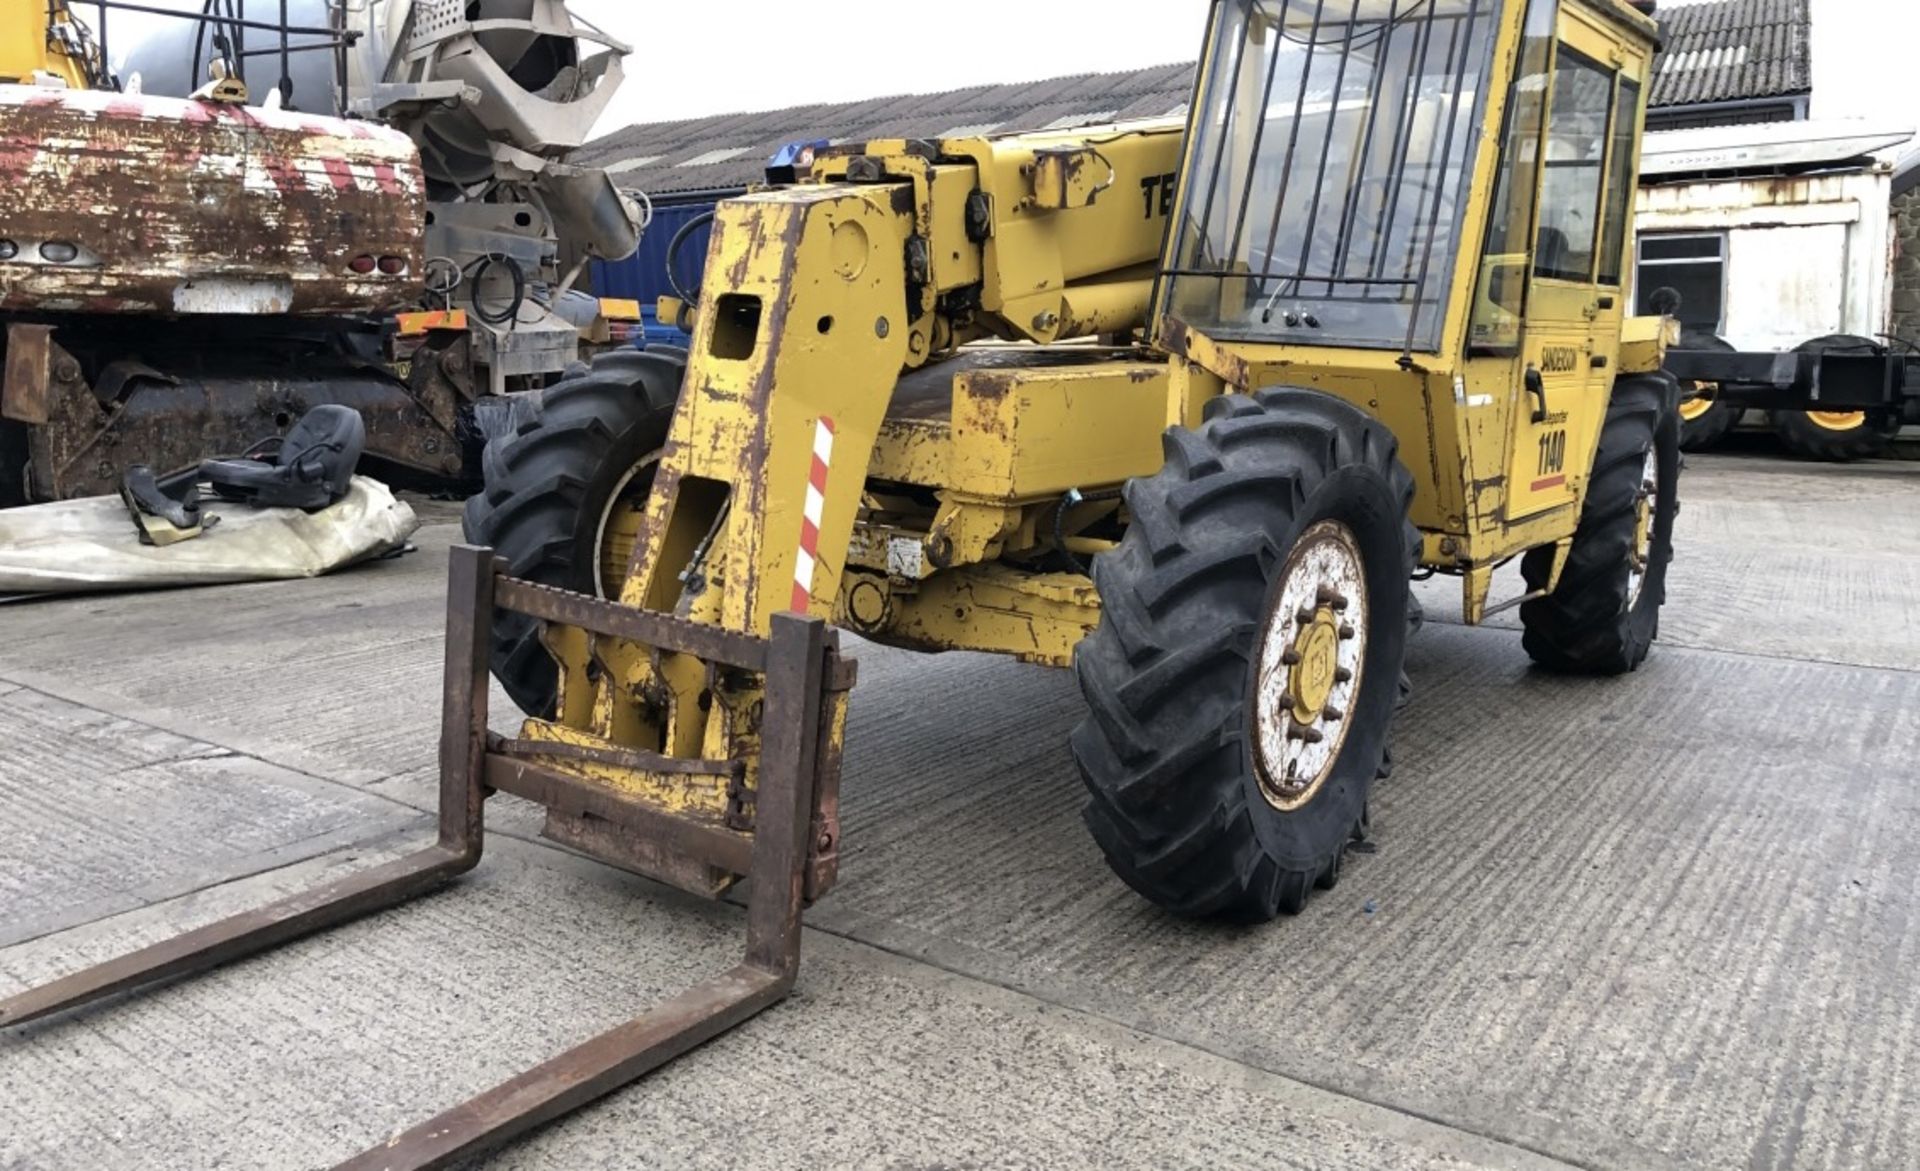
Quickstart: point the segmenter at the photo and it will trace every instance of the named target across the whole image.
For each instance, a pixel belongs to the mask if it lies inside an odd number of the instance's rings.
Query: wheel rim
[[[628,569],[656,467],[661,453],[656,449],[626,471],[609,494],[594,527],[593,564],[596,569],[594,588],[596,596],[604,600],[617,600]]]
[[[1338,758],[1352,722],[1350,716],[1361,685],[1370,615],[1363,560],[1353,533],[1343,522],[1319,521],[1304,532],[1286,560],[1261,639],[1251,716],[1257,771],[1266,800],[1284,812],[1304,807],[1320,791]]]
[[[1691,397],[1682,400],[1678,408],[1681,419],[1686,422],[1694,422],[1708,413],[1715,404],[1715,396],[1719,388],[1717,383],[1694,383],[1688,385]]]
[[[1866,423],[1866,414],[1861,412],[1810,411],[1805,414],[1813,424],[1825,430],[1837,432],[1845,432],[1857,429]]]
[[[1638,494],[1634,543],[1630,558],[1626,610],[1632,610],[1638,602],[1645,585],[1652,554],[1654,519],[1657,513],[1659,496],[1657,448],[1649,448],[1643,467],[1642,483]]]

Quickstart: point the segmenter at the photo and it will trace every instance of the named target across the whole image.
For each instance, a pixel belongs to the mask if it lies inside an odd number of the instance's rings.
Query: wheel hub
[[[1688,384],[1689,396],[1681,401],[1678,408],[1682,421],[1693,422],[1707,414],[1715,404],[1715,399],[1719,390],[1719,383],[1694,383]]]
[[[1649,448],[1643,467],[1643,477],[1636,509],[1636,522],[1633,547],[1630,558],[1626,608],[1630,610],[1636,605],[1643,590],[1652,553],[1654,519],[1658,504],[1658,448]]]
[[[1339,646],[1338,623],[1330,604],[1315,611],[1313,621],[1303,627],[1294,646],[1296,661],[1289,672],[1289,690],[1294,699],[1292,710],[1295,723],[1312,724],[1326,708],[1336,684],[1337,660]]]
[[[1347,717],[1359,688],[1367,641],[1369,611],[1362,559],[1352,531],[1338,521],[1321,521],[1304,532],[1286,560],[1261,640],[1251,714],[1256,769],[1266,800],[1283,811],[1300,808],[1312,800],[1331,772],[1351,726]]]
[[[1867,421],[1864,412],[1814,411],[1808,411],[1807,416],[1815,425],[1829,431],[1840,432],[1852,431],[1862,426]]]
[[[652,473],[658,464],[660,452],[654,451],[625,472],[610,493],[595,523],[593,563],[596,568],[595,589],[598,596],[606,601],[619,598],[638,533],[651,487]]]

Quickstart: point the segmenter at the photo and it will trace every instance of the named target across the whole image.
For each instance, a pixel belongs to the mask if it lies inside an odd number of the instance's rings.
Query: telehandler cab
[[[992,138],[865,142],[823,154],[807,181],[719,205],[691,350],[617,353],[521,404],[516,430],[486,449],[487,489],[467,506],[468,546],[452,555],[440,843],[408,860],[195,932],[5,1002],[6,1024],[234,957],[403,898],[476,864],[486,795],[509,791],[545,804],[548,836],[609,863],[713,896],[749,876],[747,955],[738,968],[370,1151],[349,1166],[431,1166],[515,1134],[617,1087],[783,997],[796,976],[801,906],[833,886],[840,842],[838,770],[853,674],[828,623],[893,646],[991,651],[1075,669],[1090,710],[1072,735],[1093,835],[1122,880],[1178,913],[1265,921],[1333,885],[1386,761],[1418,573],[1458,576],[1468,623],[1518,604],[1528,653],[1551,670],[1616,674],[1636,667],[1655,636],[1677,505],[1677,385],[1659,369],[1671,322],[1625,318],[1622,282],[1656,25],[1623,0],[1217,0],[1186,125],[1127,125]],[[486,733],[487,660],[529,719],[512,739]],[[1518,557],[1525,594],[1490,603],[1494,569]]]

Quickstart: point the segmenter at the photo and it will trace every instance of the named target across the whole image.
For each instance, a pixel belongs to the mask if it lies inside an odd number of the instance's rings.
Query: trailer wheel
[[[1741,408],[1726,404],[1717,398],[1718,384],[1681,381],[1680,386],[1680,448],[1687,452],[1705,451],[1719,444],[1740,422],[1744,413]],[[1682,338],[1679,348],[1733,353],[1735,347],[1723,339],[1708,333],[1689,333]]]
[[[1678,387],[1671,377],[1663,373],[1622,378],[1615,384],[1595,458],[1582,515],[1560,581],[1549,596],[1522,605],[1525,650],[1542,667],[1571,674],[1614,675],[1634,670],[1645,658],[1657,633],[1678,508],[1679,448]],[[1552,569],[1553,547],[1530,550],[1521,563],[1528,592],[1544,589]]]
[[[1344,402],[1311,390],[1279,388],[1216,399],[1199,431],[1175,427],[1165,433],[1165,466],[1125,489],[1131,522],[1118,548],[1095,559],[1092,576],[1103,607],[1099,625],[1075,650],[1075,671],[1090,712],[1072,733],[1071,748],[1090,794],[1084,817],[1111,866],[1133,889],[1176,914],[1262,921],[1301,909],[1311,889],[1333,886],[1346,846],[1364,831],[1369,787],[1382,770],[1408,636],[1409,580],[1418,539],[1407,518],[1414,484],[1386,427]]]
[[[602,597],[616,596],[631,551],[639,509],[644,505],[684,374],[685,356],[627,349],[600,354],[589,367],[517,402],[512,432],[489,441],[482,456],[483,490],[466,502],[463,527],[468,542],[493,548],[518,578]],[[550,716],[556,698],[557,668],[538,638],[537,623],[521,615],[501,615],[493,626],[490,662],[494,675],[517,705],[530,715]]]
[[[1893,412],[1830,412],[1772,411],[1768,416],[1783,445],[1799,457],[1834,462],[1846,462],[1883,456],[1900,427],[1900,419]],[[1874,341],[1860,336],[1835,334],[1812,339],[1794,348],[1796,353],[1822,353],[1832,350],[1878,351],[1881,347]]]

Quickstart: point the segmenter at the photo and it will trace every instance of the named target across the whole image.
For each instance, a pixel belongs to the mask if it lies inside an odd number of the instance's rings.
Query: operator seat
[[[1553,227],[1543,226],[1539,229],[1535,257],[1535,272],[1556,273],[1564,271],[1572,258],[1571,244],[1565,232]]]
[[[324,404],[310,408],[284,437],[272,437],[257,444],[241,458],[209,461],[200,467],[200,474],[221,498],[267,507],[295,507],[313,511],[329,506],[346,495],[351,478],[366,443],[365,424],[359,412],[340,404]]]

